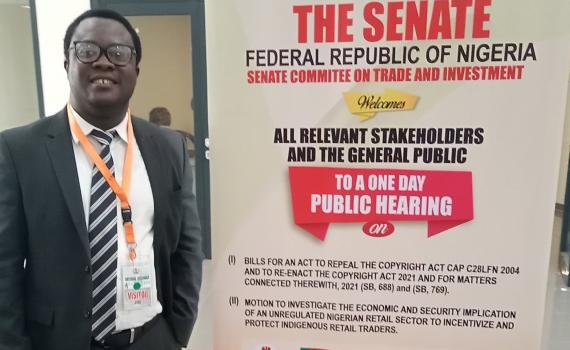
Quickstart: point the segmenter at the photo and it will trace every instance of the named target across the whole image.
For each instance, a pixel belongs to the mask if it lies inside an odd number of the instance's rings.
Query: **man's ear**
[[[137,77],[138,77],[140,70],[138,64],[136,67],[136,71]]]
[[[69,63],[70,62],[66,59],[64,59],[64,68],[67,73],[68,73]]]

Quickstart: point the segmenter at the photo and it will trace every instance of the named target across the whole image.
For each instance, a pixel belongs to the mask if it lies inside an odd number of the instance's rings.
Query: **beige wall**
[[[32,36],[31,27],[30,10],[19,4],[0,4],[0,74],[1,78],[0,91],[0,104],[2,111],[0,118],[0,130],[20,125],[26,124],[39,118]]]
[[[134,16],[129,18],[134,27],[138,29],[142,44],[142,60],[140,66],[141,70],[135,93],[131,101],[131,107],[134,115],[148,119],[148,112],[155,106],[163,106],[169,109],[173,117],[172,128],[194,133],[194,118],[190,103],[193,93],[192,88],[190,16]]]

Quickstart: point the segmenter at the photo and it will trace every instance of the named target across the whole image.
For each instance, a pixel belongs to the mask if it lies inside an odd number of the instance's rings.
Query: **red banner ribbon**
[[[289,172],[294,219],[296,224],[321,240],[325,239],[329,224],[342,222],[349,223],[382,220],[409,221],[428,221],[428,238],[473,219],[472,172],[454,171],[437,171],[382,169],[329,168],[319,167],[289,167]]]

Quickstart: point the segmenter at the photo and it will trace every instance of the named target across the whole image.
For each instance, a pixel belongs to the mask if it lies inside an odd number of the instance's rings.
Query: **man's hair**
[[[91,18],[102,18],[114,20],[122,24],[127,30],[131,36],[136,53],[136,64],[138,65],[142,57],[142,48],[140,39],[136,31],[126,18],[117,12],[106,9],[92,9],[86,11],[71,22],[66,31],[64,39],[64,55],[66,59],[69,59],[69,48],[71,43],[71,39],[77,27],[84,19]]]
[[[168,109],[164,107],[154,107],[149,113],[149,121],[154,124],[156,125],[163,126],[170,126],[171,122],[171,115]]]

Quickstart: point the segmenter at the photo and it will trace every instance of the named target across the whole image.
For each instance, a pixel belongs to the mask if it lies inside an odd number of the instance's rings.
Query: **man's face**
[[[126,108],[134,90],[139,70],[134,55],[128,64],[124,66],[117,66],[110,62],[103,52],[97,61],[86,64],[79,61],[75,54],[75,50],[71,49],[68,54],[68,58],[64,63],[70,85],[72,105],[81,113],[90,113],[97,114],[101,111],[110,108]],[[104,49],[113,44],[121,44],[133,46],[132,38],[126,28],[119,22],[109,19],[93,17],[81,21],[73,34],[70,47],[73,47],[73,41],[92,41]]]

